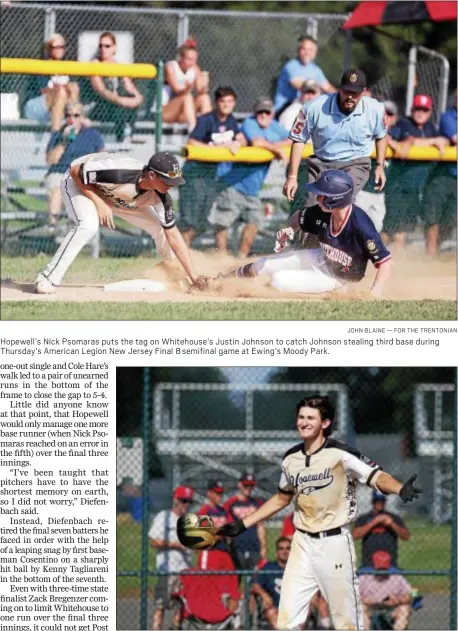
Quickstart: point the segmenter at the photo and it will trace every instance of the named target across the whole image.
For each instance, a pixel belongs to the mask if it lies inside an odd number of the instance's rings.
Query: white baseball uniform
[[[356,555],[348,524],[355,519],[357,511],[355,488],[357,482],[364,483],[374,488],[381,471],[380,467],[354,449],[329,437],[322,447],[312,454],[306,454],[303,442],[289,450],[283,458],[279,490],[294,495],[295,508],[294,523],[296,530],[284,575],[279,606],[278,629],[297,629],[306,621],[312,596],[319,590],[328,603],[334,629],[363,629],[363,618],[356,569]]]
[[[149,233],[155,241],[157,250],[162,259],[171,261],[174,256],[163,231],[175,227],[176,221],[171,199],[169,193],[163,194],[155,190],[139,191],[138,184],[144,165],[139,161],[127,155],[103,152],[86,155],[74,161],[71,166],[80,165],[79,174],[84,184],[95,186],[99,195],[113,209],[113,214]],[[64,275],[81,250],[96,234],[99,227],[99,217],[94,203],[80,191],[68,171],[61,183],[61,191],[67,214],[75,225],[67,235],[54,256],[41,274],[55,285],[59,285]]]

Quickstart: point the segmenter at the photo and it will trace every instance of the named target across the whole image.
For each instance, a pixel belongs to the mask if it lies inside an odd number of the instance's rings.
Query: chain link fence
[[[299,441],[295,429],[295,405],[300,398],[317,393],[330,395],[337,408],[334,437],[355,447],[401,481],[416,472],[423,493],[418,501],[405,505],[390,495],[385,508],[397,525],[407,528],[409,537],[399,537],[397,566],[409,585],[411,596],[410,629],[432,629],[453,628],[456,599],[456,567],[456,511],[453,507],[456,488],[456,370],[436,368],[232,368],[117,368],[118,502],[117,607],[118,629],[150,628],[153,622],[161,628],[223,628],[272,629],[260,603],[252,597],[254,567],[259,559],[256,537],[247,543],[246,563],[242,564],[239,548],[189,554],[177,550],[167,559],[157,546],[165,538],[173,541],[176,517],[170,511],[180,497],[186,499],[187,487],[193,488],[192,503],[183,505],[194,512],[214,498],[208,488],[225,490],[215,499],[226,507],[213,509],[214,524],[224,524],[230,498],[240,492],[239,480],[255,476],[256,486],[240,506],[267,499],[277,489],[282,455]],[[278,537],[291,532],[288,509],[265,522],[266,556],[271,563],[254,577],[267,588],[280,589],[282,568],[272,564],[289,544]],[[358,526],[369,522],[375,515],[369,488],[358,486]],[[205,626],[197,613],[217,616],[223,591],[238,603],[230,616],[224,606],[222,616],[214,626]],[[370,537],[355,540],[360,574],[375,574],[372,567],[367,568],[366,556],[371,549]],[[180,600],[170,599],[171,592],[177,594],[182,590],[193,605],[194,619],[180,620]],[[318,601],[306,628],[319,628],[326,611],[326,602]],[[377,546],[382,550],[394,533],[379,526]],[[371,626],[390,619],[390,610],[386,607],[372,620]],[[191,568],[191,577],[176,582],[183,571]]]

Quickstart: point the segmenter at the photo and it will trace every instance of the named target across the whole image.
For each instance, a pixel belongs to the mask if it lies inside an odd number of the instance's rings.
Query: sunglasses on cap
[[[166,172],[161,172],[156,170],[149,167],[147,167],[148,171],[155,173],[160,176],[166,177],[171,179],[175,179],[182,176],[182,170],[179,168],[178,170]]]

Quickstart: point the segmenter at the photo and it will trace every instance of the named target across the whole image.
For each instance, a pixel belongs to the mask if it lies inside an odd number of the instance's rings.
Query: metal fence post
[[[150,407],[151,401],[151,389],[150,368],[143,368],[143,423],[142,421],[143,454],[142,491],[142,519],[141,542],[141,587],[140,610],[140,629],[147,629],[148,579],[148,569],[149,551],[148,540],[149,518],[149,475],[148,475],[150,459],[151,423]]]
[[[155,150],[156,152],[160,151],[162,142],[162,93],[164,82],[164,64],[162,60],[158,64],[158,71],[156,81],[156,98],[155,127]]]
[[[458,485],[457,481],[458,473],[457,469],[458,463],[457,446],[458,437],[457,418],[452,424],[453,428],[453,454],[452,469],[453,473],[452,490],[452,514],[451,535],[452,539],[451,544],[451,565],[450,569],[451,573],[450,580],[450,629],[457,629],[457,576],[458,567],[457,558],[457,534],[458,518],[456,497],[458,493]],[[457,410],[458,396],[457,390],[455,388],[455,402],[454,409]]]
[[[411,110],[412,106],[415,88],[416,65],[417,59],[417,46],[412,46],[409,51],[408,74],[406,94],[405,113],[406,116],[410,115]]]
[[[54,8],[47,7],[45,11],[44,35],[44,41],[47,41],[56,31],[56,13]]]
[[[185,12],[181,12],[178,19],[177,40],[177,47],[181,46],[185,42],[189,35],[189,15]]]

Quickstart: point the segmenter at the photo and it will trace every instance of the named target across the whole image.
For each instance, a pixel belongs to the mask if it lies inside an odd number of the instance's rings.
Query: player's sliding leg
[[[53,258],[43,271],[38,275],[35,289],[37,293],[45,294],[54,292],[56,286],[60,285],[62,278],[81,250],[96,234],[99,227],[99,220],[96,208],[92,201],[81,193],[71,178],[65,178],[61,184],[61,193],[68,216],[75,224],[62,243]]]
[[[328,604],[334,629],[364,629],[363,608],[360,600],[358,579],[356,573],[356,556],[351,535],[347,531],[342,534],[318,540],[321,548],[315,550],[315,554],[313,558],[313,569],[321,592]]]
[[[291,550],[283,576],[277,623],[278,629],[301,629],[307,618],[311,601],[318,589],[318,585],[311,566],[311,559],[312,551],[310,547],[310,542],[306,540],[307,535],[296,533],[293,539]]]

